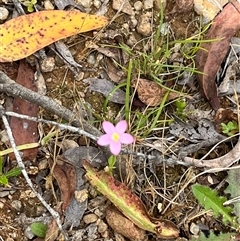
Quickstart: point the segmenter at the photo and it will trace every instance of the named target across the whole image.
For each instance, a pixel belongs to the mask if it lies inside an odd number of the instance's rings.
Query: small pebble
[[[153,0],[145,0],[143,4],[145,10],[152,9],[153,7]]]
[[[17,200],[13,200],[11,204],[12,207],[18,211],[20,211],[22,207],[22,205],[21,201]]]
[[[0,20],[6,20],[8,18],[9,12],[6,8],[2,7],[0,7]]]
[[[200,227],[194,223],[191,223],[190,228],[190,232],[195,235],[198,235],[200,231]]]
[[[48,167],[48,163],[47,159],[45,159],[41,160],[38,164],[38,167],[39,171],[46,169]]]
[[[45,0],[44,3],[44,8],[47,10],[54,10],[54,7],[50,0]]]
[[[90,8],[92,5],[92,0],[80,0],[82,1],[78,1],[82,6],[82,7],[86,8]]]
[[[136,27],[138,23],[137,19],[133,16],[131,16],[130,19],[129,25],[131,29],[135,29],[135,27]]]
[[[113,1],[112,5],[113,9],[118,11],[120,10],[124,13],[128,14],[129,15],[134,15],[134,12],[130,3],[128,0],[113,0]]]
[[[151,33],[151,27],[150,18],[149,18],[147,13],[145,14],[144,14],[141,16],[140,17],[139,22],[137,26],[137,32],[142,35],[145,36],[149,36]]]
[[[138,1],[134,3],[134,7],[136,11],[140,11],[142,9],[143,5],[142,1]]]
[[[82,189],[84,190],[79,190],[78,192],[77,189],[74,193],[74,195],[77,201],[80,202],[80,203],[85,201],[88,197],[88,190],[86,189]]]
[[[127,45],[130,45],[128,46],[133,47],[137,42],[137,40],[134,35],[130,35],[127,41]]]
[[[93,223],[97,221],[98,217],[96,214],[88,214],[83,217],[83,221],[87,224]]]
[[[96,59],[94,54],[90,54],[87,59],[87,63],[91,65],[94,65],[96,63]]]
[[[103,212],[102,212],[98,209],[97,208],[94,212],[94,215],[95,213],[98,217],[102,217],[103,216]]]
[[[32,231],[30,226],[28,226],[26,230],[24,232],[25,236],[29,239],[27,240],[32,240],[34,237],[35,236]]]
[[[94,0],[93,2],[94,8],[95,6],[98,10],[101,6],[101,1],[97,0]]]
[[[55,66],[55,61],[54,57],[48,57],[44,59],[41,61],[41,70],[44,72],[50,72],[54,70]]]
[[[102,220],[100,220],[98,224],[98,231],[99,233],[103,233],[108,229],[108,225]]]

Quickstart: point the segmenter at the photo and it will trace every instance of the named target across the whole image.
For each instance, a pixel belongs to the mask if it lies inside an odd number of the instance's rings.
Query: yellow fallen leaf
[[[50,10],[48,11],[41,11],[17,17],[6,22],[0,26],[0,62],[9,62],[18,60],[28,56],[42,48],[56,41],[74,35],[78,33],[85,32],[100,28],[106,25],[108,21],[104,16],[99,16],[82,13],[78,11]]]

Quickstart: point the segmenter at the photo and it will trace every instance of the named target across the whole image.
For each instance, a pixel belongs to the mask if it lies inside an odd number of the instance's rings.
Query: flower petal
[[[121,143],[119,142],[111,142],[110,145],[110,150],[112,154],[116,156],[120,153],[121,149]]]
[[[97,142],[99,144],[97,145],[103,146],[110,145],[110,144],[112,141],[111,135],[107,134],[103,134],[105,135],[100,136]]]
[[[119,141],[123,144],[132,144],[134,141],[134,137],[131,135],[127,133],[124,133],[120,135]]]
[[[116,124],[115,131],[120,134],[124,133],[125,131],[126,133],[127,127],[127,121],[126,120],[122,120],[120,121]]]
[[[105,132],[105,133],[109,134],[113,134],[111,133],[115,132],[115,127],[111,122],[107,121],[103,121],[102,125],[103,129]]]

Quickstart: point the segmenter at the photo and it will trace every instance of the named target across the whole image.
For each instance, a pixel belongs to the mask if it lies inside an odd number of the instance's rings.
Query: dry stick
[[[46,120],[41,118],[28,116],[29,115],[25,115],[9,111],[1,110],[0,109],[0,113],[4,113],[4,115],[18,118],[36,122],[43,123],[51,125],[56,126],[62,129],[77,133],[81,135],[83,135],[90,138],[91,139],[95,141],[98,139],[97,137],[77,127],[75,127],[65,124],[58,123],[54,121]]]
[[[76,118],[76,114],[72,112],[72,111],[61,105],[52,99],[46,96],[41,95],[20,85],[16,83],[12,80],[5,74],[1,71],[0,72],[0,92],[2,92],[13,97],[24,99],[30,102],[34,103],[48,111],[54,114],[67,121],[72,125],[76,127],[80,127],[86,131],[87,132],[97,137],[98,137],[103,134],[100,131],[83,119],[80,120],[80,121]]]
[[[7,119],[5,115],[1,112],[1,116],[7,133],[9,138],[10,143],[13,149],[18,165],[21,169],[21,171],[25,179],[32,190],[37,197],[49,212],[52,215],[56,222],[59,228],[59,229],[64,236],[65,240],[69,240],[68,236],[62,228],[62,226],[59,214],[47,204],[47,203],[42,197],[35,189],[26,171],[26,169],[24,164],[21,158],[21,156],[16,146],[12,132]],[[4,107],[0,106],[0,110],[3,110],[3,108]]]
[[[214,168],[227,167],[231,165],[235,161],[240,159],[240,154],[239,156],[240,150],[240,138],[237,143],[232,150],[225,155],[218,158],[207,160],[199,159],[195,159],[191,157],[185,157],[184,160],[187,164],[192,166],[199,167]]]
[[[24,119],[37,122],[44,123],[59,127],[59,128],[73,132],[89,137],[91,139],[96,141],[98,138],[95,136],[79,128],[75,127],[66,124],[56,123],[58,122],[42,119],[43,118],[32,117],[25,115],[13,112],[2,110],[0,110],[0,114],[1,112],[3,113],[7,116],[15,117],[17,118]],[[160,155],[151,155],[138,152],[133,152],[123,148],[122,151],[122,153],[136,156],[140,158],[151,160],[160,159],[161,157]],[[164,160],[163,158],[162,162],[164,162],[167,164],[171,165],[176,164],[180,165],[187,166],[186,163],[183,162],[177,159],[167,160],[169,159]]]

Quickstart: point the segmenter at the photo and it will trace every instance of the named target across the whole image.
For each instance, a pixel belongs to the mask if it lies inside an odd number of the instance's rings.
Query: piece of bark
[[[206,40],[212,40],[211,42],[202,44],[196,55],[196,67],[204,74],[198,74],[198,80],[201,90],[203,94],[209,102],[214,110],[220,109],[220,104],[217,93],[217,87],[215,81],[217,73],[229,49],[230,40],[240,28],[240,3],[237,1],[232,1],[225,6],[223,10],[215,19],[211,27],[206,36]]]
[[[11,117],[10,124],[15,141],[16,145],[21,145],[29,143],[33,143],[38,142],[39,137],[38,128],[38,124],[35,122],[14,117]],[[25,60],[21,60],[20,63],[16,80],[17,83],[33,91],[37,91],[36,86],[34,80],[34,72],[31,66]],[[32,102],[27,101],[19,98],[14,98],[13,103],[13,111],[17,113],[27,115],[33,117],[37,117],[38,113],[38,106]],[[37,154],[38,148],[33,148],[32,149],[28,149],[20,151],[23,153],[22,159],[32,160],[31,161],[35,159]],[[10,158],[15,160],[15,155],[11,153]]]

